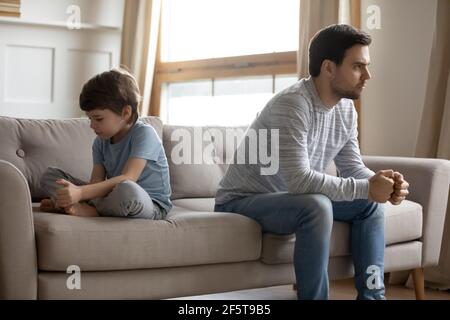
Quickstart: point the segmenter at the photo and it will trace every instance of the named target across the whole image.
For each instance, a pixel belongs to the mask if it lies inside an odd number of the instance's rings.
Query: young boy
[[[92,147],[94,165],[89,184],[84,182],[57,168],[48,168],[41,178],[41,184],[51,198],[41,201],[41,211],[60,212],[80,216],[108,216],[153,219],[164,219],[172,206],[170,199],[171,192],[167,159],[160,139],[152,126],[140,122],[137,109],[140,98],[137,82],[132,75],[121,69],[114,69],[95,76],[84,85],[79,99],[80,107],[90,119],[92,128],[97,136]]]

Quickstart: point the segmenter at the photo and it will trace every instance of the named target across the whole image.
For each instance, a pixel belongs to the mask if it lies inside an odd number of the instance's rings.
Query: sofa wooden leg
[[[412,274],[413,278],[416,300],[425,300],[424,276],[424,272],[423,268],[417,268],[412,270]]]
[[[384,276],[384,284],[386,290],[389,286],[390,277],[390,273],[385,273]]]

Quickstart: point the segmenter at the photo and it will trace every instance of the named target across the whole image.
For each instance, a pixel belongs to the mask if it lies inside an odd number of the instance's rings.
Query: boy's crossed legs
[[[64,179],[75,185],[80,186],[88,184],[80,179],[74,177],[60,169],[49,167],[45,172],[41,178],[41,186],[47,193],[50,197],[50,199],[43,199],[41,202],[40,209],[45,212],[64,213],[71,215],[80,216],[84,216],[93,217],[98,216],[96,208],[84,202],[77,203],[65,208],[61,208],[56,206],[56,192],[59,187],[55,182],[60,179]]]
[[[56,207],[55,202],[51,199],[43,199],[40,204],[40,210],[45,212],[60,213],[65,213],[71,215],[77,216],[94,217],[98,216],[96,208],[84,202],[77,203],[65,208]]]
[[[49,167],[41,178],[41,186],[51,198],[41,201],[41,211],[65,213],[72,215],[93,217],[94,216],[105,216],[122,217],[141,218],[158,220],[164,218],[166,214],[164,209],[152,200],[148,193],[135,182],[127,180],[120,183],[105,197],[78,203],[66,208],[60,208],[56,207],[56,195],[58,187],[56,181],[60,179],[64,179],[75,185],[79,186],[86,185],[86,182],[74,177],[60,169]]]

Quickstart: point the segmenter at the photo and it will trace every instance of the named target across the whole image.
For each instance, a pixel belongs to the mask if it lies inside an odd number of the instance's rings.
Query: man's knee
[[[385,206],[384,204],[372,202],[371,206],[372,208],[372,212],[371,216],[375,218],[384,219],[385,217]]]
[[[385,213],[385,205],[381,203],[374,202],[369,200],[358,200],[356,201],[360,201],[364,203],[364,210],[361,212],[360,219],[365,219],[369,218],[374,219],[384,219]]]
[[[305,222],[312,224],[317,228],[321,230],[325,233],[330,233],[333,223],[333,208],[331,200],[327,196],[320,194],[307,194],[298,199],[302,204],[302,209],[299,210],[300,223]]]
[[[330,199],[325,195],[321,194],[310,194],[308,195],[307,196],[307,201],[313,206],[323,211],[328,211],[332,212],[332,203]]]

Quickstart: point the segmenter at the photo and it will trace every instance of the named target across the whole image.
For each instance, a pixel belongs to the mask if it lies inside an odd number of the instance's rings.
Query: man
[[[255,220],[262,226],[262,231],[283,234],[295,233],[294,263],[299,299],[328,299],[329,286],[327,273],[331,232],[333,220],[350,223],[351,229],[351,249],[355,272],[355,284],[359,299],[385,299],[383,282],[384,260],[384,207],[380,203],[400,204],[408,194],[408,184],[400,173],[389,170],[383,170],[376,173],[366,168],[361,158],[357,137],[357,115],[352,100],[359,97],[367,81],[371,78],[368,68],[370,61],[369,52],[370,36],[347,25],[332,25],[318,32],[311,41],[309,49],[309,78],[301,80],[273,97],[254,121],[247,132],[251,130],[279,130],[279,171],[272,175],[262,175],[260,169],[264,164],[237,164],[237,150],[217,192],[215,211],[240,213]],[[338,171],[338,177],[325,174],[325,170],[333,160]],[[245,138],[238,148],[245,148]]]

